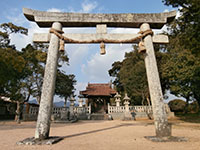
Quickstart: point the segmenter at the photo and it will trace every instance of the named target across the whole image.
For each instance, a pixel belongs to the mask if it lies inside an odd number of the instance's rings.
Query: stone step
[[[108,114],[94,113],[96,114],[91,114],[91,120],[109,120]]]

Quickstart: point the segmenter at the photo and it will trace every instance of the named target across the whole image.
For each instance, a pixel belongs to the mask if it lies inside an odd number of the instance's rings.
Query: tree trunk
[[[147,110],[147,115],[150,120],[154,119],[153,118],[152,115],[153,115],[151,111],[152,110]],[[149,109],[151,106],[149,97],[147,96],[146,98],[148,106]]]
[[[64,107],[67,107],[67,98],[65,98],[64,105]]]
[[[25,101],[23,102],[28,102],[31,95],[29,90],[29,93]]]
[[[15,113],[16,114],[15,117],[15,121],[19,123],[20,123],[20,115],[21,113],[20,106],[22,102],[18,101],[11,100],[9,97],[1,96],[0,95],[0,99],[4,101],[12,103],[16,103],[17,105],[17,107]],[[7,110],[10,111],[8,107],[7,106]]]
[[[200,113],[200,100],[197,100],[198,108],[198,113]]]
[[[20,102],[15,103],[17,104],[16,114],[15,116],[15,120],[19,125],[20,121],[20,113],[21,115],[20,108]]]
[[[189,97],[186,97],[186,104],[184,108],[184,114],[187,114],[188,112],[189,101]]]
[[[37,96],[36,99],[38,104],[40,105],[41,97],[42,96]]]
[[[151,106],[150,100],[148,95],[146,98],[147,100],[148,106]]]

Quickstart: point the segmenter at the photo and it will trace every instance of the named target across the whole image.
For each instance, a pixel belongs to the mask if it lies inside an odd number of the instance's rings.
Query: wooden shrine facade
[[[117,92],[112,88],[111,84],[105,84],[97,83],[99,84],[93,83],[88,83],[86,90],[82,91],[80,91],[80,94],[83,95],[83,98],[86,98],[86,105],[92,104],[91,105],[92,113],[107,113],[108,111],[108,103],[110,103],[110,99],[114,97],[114,96]]]

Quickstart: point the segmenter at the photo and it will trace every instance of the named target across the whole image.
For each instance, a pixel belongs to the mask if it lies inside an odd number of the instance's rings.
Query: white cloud
[[[87,0],[86,0],[81,4],[82,8],[81,12],[88,13],[94,10],[97,6],[98,5],[96,1],[91,2]]]
[[[49,12],[62,12],[62,10],[60,9],[55,8],[52,8],[47,10]]]
[[[161,30],[153,30],[154,32],[158,34],[159,33],[168,32],[168,28],[167,30],[168,27],[165,25],[164,25]],[[179,11],[183,8],[180,7],[177,11],[176,9],[176,15],[175,19],[179,18],[181,16],[181,12]],[[167,9],[165,10],[163,11],[165,12],[169,12],[169,10]],[[171,11],[173,11],[172,9]]]
[[[5,15],[4,16],[10,21],[8,22],[12,22],[14,24],[22,26],[23,24],[27,22],[27,21],[24,16],[22,12],[21,13],[21,9],[15,8],[11,8],[13,9],[10,9],[6,11],[5,10]]]
[[[130,52],[132,50],[132,46],[129,44],[124,45],[120,46],[119,44],[115,45],[114,44],[110,45],[107,45],[106,48],[106,54],[102,56],[98,52],[95,54],[91,56],[90,60],[88,60],[86,64],[82,64],[81,69],[81,70],[85,77],[87,77],[88,81],[93,82],[109,82],[110,78],[109,73],[108,75],[108,70],[111,69],[111,65],[116,61],[122,61],[126,52]]]
[[[36,23],[30,22],[29,21],[28,33],[27,37],[26,35],[16,34],[11,34],[11,44],[15,44],[16,48],[19,50],[20,50],[26,46],[27,44],[32,43],[33,34],[36,33],[47,33],[48,31],[48,29],[46,28],[39,28]]]
[[[178,18],[182,15],[180,11],[182,8],[178,8],[180,9],[178,10],[176,16],[176,20]]]
[[[139,29],[137,28],[117,28],[113,29],[109,29],[108,32],[111,33],[138,33],[139,31]]]
[[[169,10],[167,9],[165,9],[164,12],[169,12]]]
[[[130,44],[106,44],[106,54],[102,56],[101,56],[99,52],[100,50],[99,46],[95,49],[98,49],[98,51],[94,54],[89,57],[86,63],[85,63],[81,65],[81,69],[82,73],[86,79],[90,82],[109,82],[110,78],[111,79],[108,73],[108,70],[111,69],[111,65],[116,61],[122,61],[124,58],[125,52],[129,52],[132,51],[132,45]],[[117,28],[115,29],[109,29],[109,32],[112,33],[136,33],[140,30],[138,29]]]
[[[77,96],[79,95],[79,91],[81,91],[85,90],[88,83],[86,82],[77,82],[77,85],[75,85],[76,90],[77,89],[75,93],[76,97]]]
[[[72,45],[68,44],[68,46],[66,43],[65,48],[65,50],[68,55],[69,59],[69,67],[68,65],[65,69],[68,71],[66,72],[73,73],[78,69],[76,68],[80,68],[81,65],[79,64],[82,64],[84,60],[85,59],[87,58],[89,51],[89,46],[84,44],[85,45],[78,45],[80,44]]]
[[[18,25],[23,26],[23,24],[27,22],[23,14],[21,13],[16,16],[7,16],[8,21],[9,20],[14,24]]]

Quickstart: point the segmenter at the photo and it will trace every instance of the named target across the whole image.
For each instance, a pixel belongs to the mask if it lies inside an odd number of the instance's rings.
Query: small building
[[[107,113],[108,111],[108,103],[110,103],[111,97],[112,99],[117,92],[113,89],[111,84],[110,83],[104,84],[106,83],[88,83],[86,90],[82,91],[80,91],[80,95],[83,95],[83,98],[86,98],[86,105],[89,106],[87,105],[91,104],[91,109],[92,113]]]
[[[14,120],[15,117],[16,103],[12,103],[5,101],[4,101],[0,99],[0,120],[12,120],[10,119]]]

